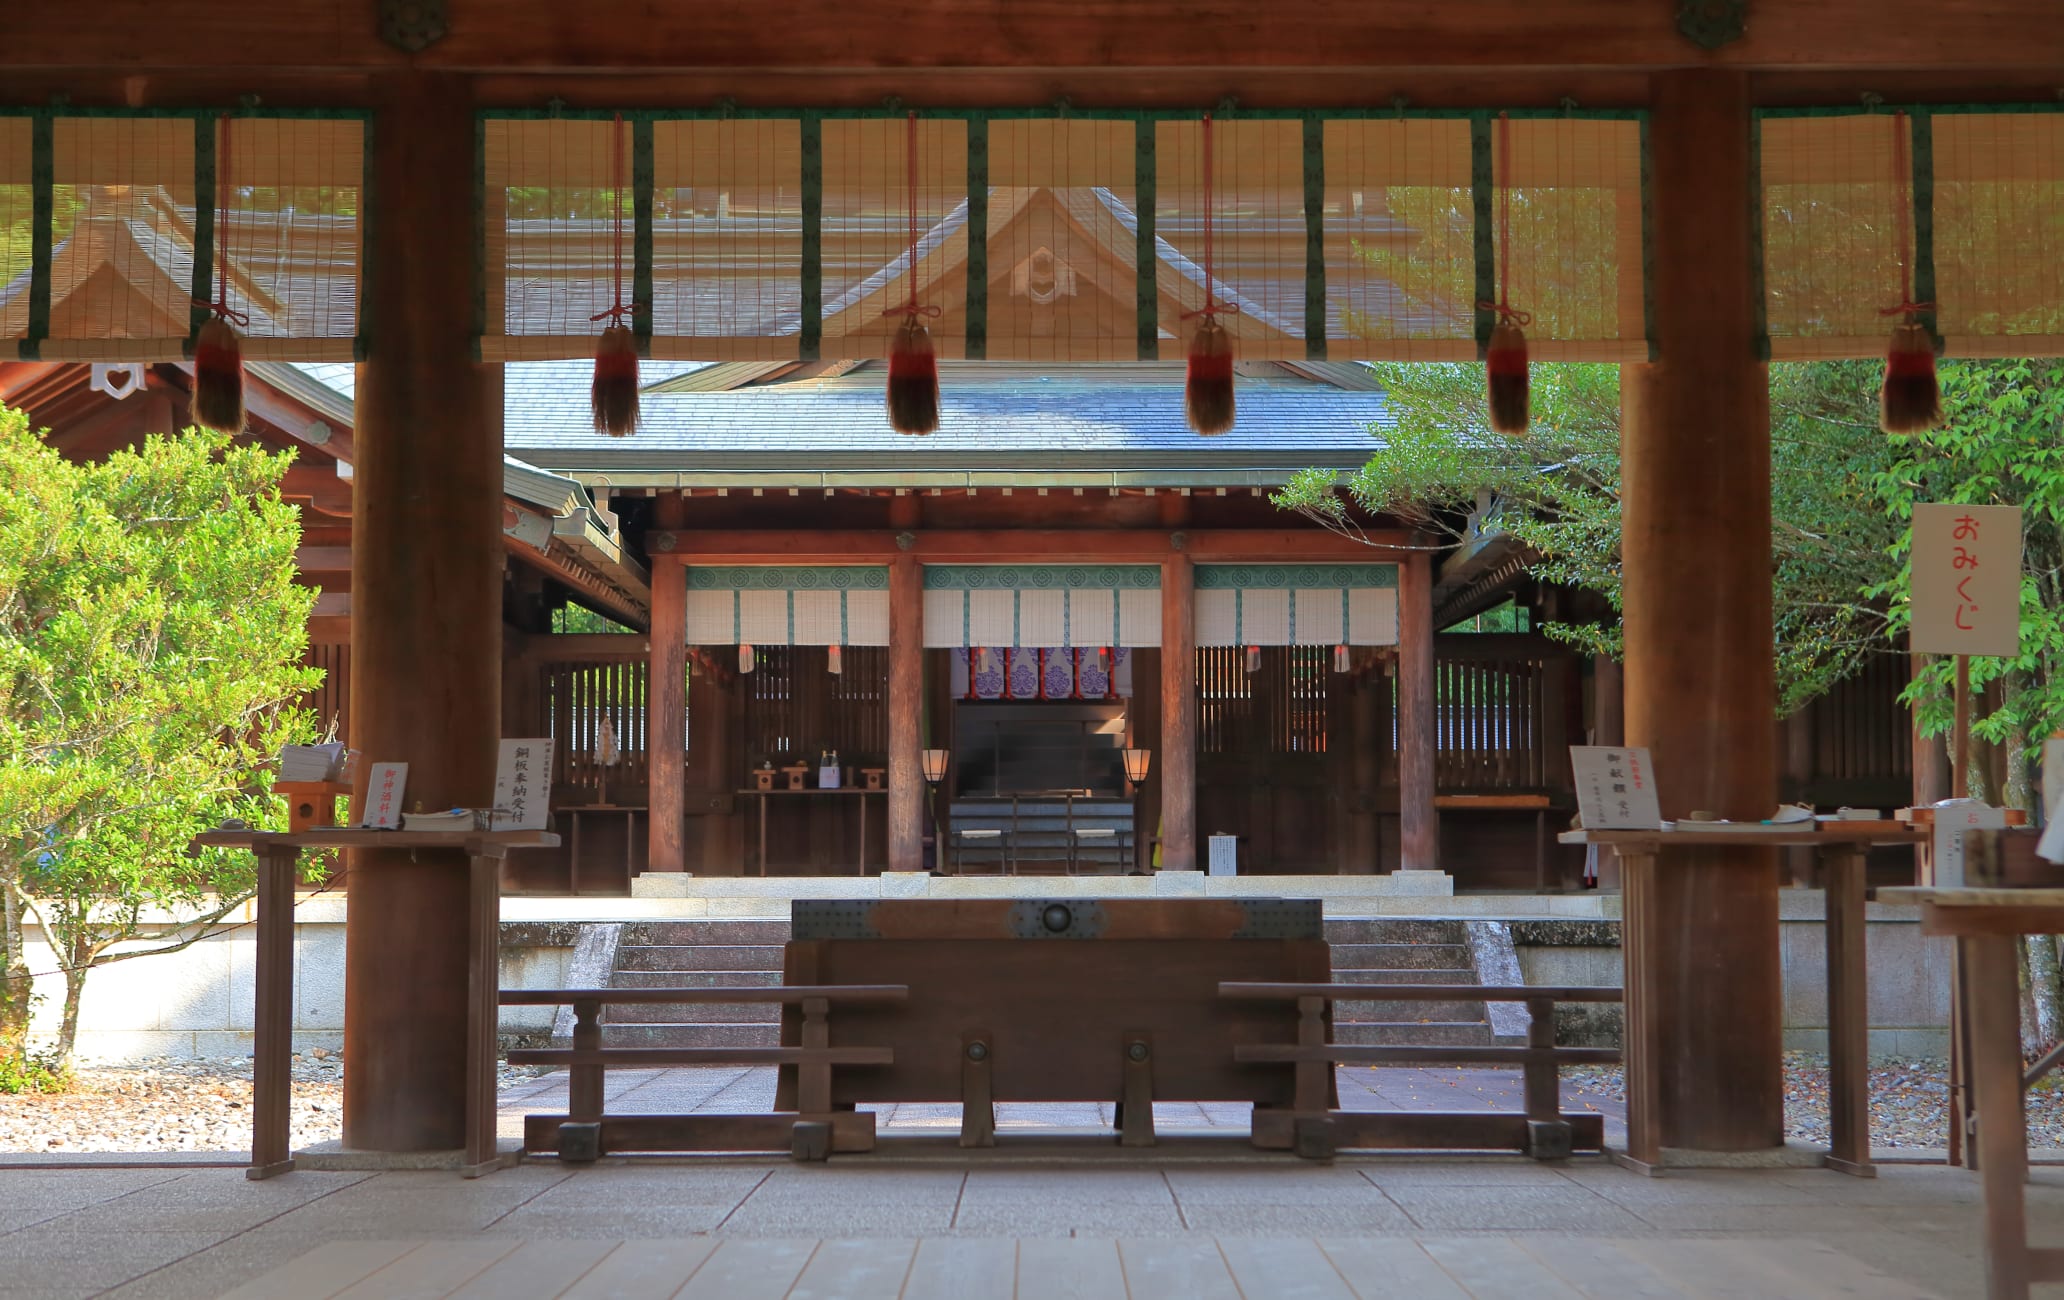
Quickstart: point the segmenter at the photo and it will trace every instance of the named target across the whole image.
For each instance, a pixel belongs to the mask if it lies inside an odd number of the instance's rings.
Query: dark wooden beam
[[[1161,751],[1158,756],[1161,859],[1160,870],[1198,870],[1196,786],[1196,670],[1193,560],[1178,553],[1162,561],[1162,632],[1160,654]]]
[[[1398,596],[1398,672],[1397,676],[1400,868],[1406,870],[1439,870],[1439,816],[1434,800],[1436,792],[1435,649],[1430,558],[1423,550],[1409,556],[1401,568]]]
[[[16,7],[0,57],[5,67],[145,71],[186,67],[361,71],[410,66],[457,71],[520,70],[534,72],[729,69],[741,84],[780,70],[894,70],[913,83],[933,69],[1036,69],[1121,79],[1127,67],[1185,69],[1662,69],[1705,65],[1747,69],[2053,68],[2064,63],[2064,32],[2052,0],[1756,0],[1743,37],[1708,52],[1677,29],[1674,4],[1595,0],[1473,0],[1467,4],[1427,5],[1388,0],[1127,0],[928,0],[919,14],[892,0],[792,0],[777,22],[750,0],[711,0],[695,5],[655,5],[646,0],[449,0],[448,35],[412,57],[378,39],[376,7],[359,0],[101,0],[89,10],[55,5]]]
[[[922,568],[916,558],[905,556],[891,562],[889,599],[890,635],[888,683],[888,870],[902,872],[923,871],[922,847],[924,794],[922,767],[923,670],[924,653]]]
[[[995,561],[1006,556],[1019,563],[1057,562],[1158,563],[1178,549],[1170,531],[1110,529],[1038,530],[914,530],[908,549],[898,543],[899,534],[884,530],[768,531],[658,531],[647,535],[646,544],[655,566],[671,563],[708,564],[823,564],[884,563],[903,554],[931,563]],[[1181,551],[1196,562],[1299,563],[1394,562],[1410,535],[1402,531],[1371,532],[1367,544],[1316,527],[1281,529],[1183,531]]]

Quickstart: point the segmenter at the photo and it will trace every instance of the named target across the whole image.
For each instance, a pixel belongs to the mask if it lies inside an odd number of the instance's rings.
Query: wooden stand
[[[467,1070],[464,1177],[478,1177],[497,1165],[495,1069],[498,983],[499,867],[510,848],[557,846],[558,836],[544,831],[463,832],[379,831],[331,827],[296,833],[215,830],[193,837],[194,846],[249,848],[259,860],[254,1035],[253,1145],[247,1178],[265,1179],[295,1168],[290,1148],[294,892],[298,858],[303,849],[462,849],[469,858]]]
[[[1642,987],[1634,973],[1647,968],[1641,957],[1651,946],[1668,941],[1657,933],[1652,901],[1659,853],[1669,847],[1812,847],[1819,853],[1824,875],[1829,1031],[1830,1146],[1825,1167],[1856,1176],[1873,1177],[1868,1116],[1868,1019],[1865,938],[1865,854],[1872,844],[1917,844],[1925,838],[1898,821],[1804,823],[1799,830],[1731,831],[1674,829],[1667,831],[1571,831],[1559,837],[1563,843],[1609,845],[1618,852],[1623,872],[1622,948],[1626,972],[1625,1059],[1629,1141],[1622,1162],[1646,1174],[1663,1167],[1658,1081],[1664,1065],[1659,1053],[1659,1010],[1652,990]]]
[[[1903,888],[1881,890],[1881,899],[1921,905],[1923,933],[1954,937],[1963,976],[1958,995],[1966,1029],[1979,1170],[1984,1188],[1987,1295],[1991,1300],[2026,1300],[2033,1282],[2064,1282],[2064,1248],[2031,1249],[2028,1243],[2025,1188],[2028,1172],[2023,1063],[2021,1057],[2017,944],[2021,935],[2064,933],[2064,889],[1959,889]]]

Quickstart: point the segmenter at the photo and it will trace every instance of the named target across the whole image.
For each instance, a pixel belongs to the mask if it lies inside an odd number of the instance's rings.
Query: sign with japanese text
[[[2021,511],[2018,507],[1916,504],[1912,520],[1911,649],[1917,652],[2011,657],[2019,654],[2019,609],[2022,545]]]
[[[1662,823],[1650,752],[1644,747],[1604,746],[1570,746],[1570,750],[1580,816],[1584,829],[1659,829]]]
[[[1962,799],[1944,801],[1935,805],[1931,862],[1932,878],[1922,883],[1937,888],[1963,888],[1966,884],[1964,835],[1970,830],[2001,829],[2006,825],[2005,810],[1975,800]]]
[[[548,738],[502,739],[500,745],[491,828],[497,830],[534,830],[547,828],[550,821],[549,794],[552,741]]]
[[[397,829],[401,826],[408,765],[404,762],[379,762],[370,767],[366,802],[367,812],[362,824],[368,828],[388,830]]]

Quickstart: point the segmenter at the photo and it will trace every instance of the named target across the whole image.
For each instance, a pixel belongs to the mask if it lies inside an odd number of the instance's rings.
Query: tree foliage
[[[59,1050],[69,1057],[84,977],[97,965],[190,944],[253,890],[253,867],[244,852],[185,853],[189,835],[230,815],[256,823],[276,813],[264,770],[281,743],[304,739],[310,721],[295,704],[320,678],[301,663],[314,592],[295,583],[298,515],[276,492],[290,459],[204,432],[156,438],[97,464],[72,464],[31,432],[22,413],[0,411],[0,594],[0,920],[5,922],[7,980],[0,987],[0,1057],[20,1058],[25,1048],[24,931],[40,925],[67,979]]]

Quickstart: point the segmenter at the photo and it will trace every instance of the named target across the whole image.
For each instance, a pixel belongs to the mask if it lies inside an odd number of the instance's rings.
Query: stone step
[[[744,988],[777,986],[781,983],[781,973],[777,971],[726,970],[708,971],[663,971],[619,970],[611,981],[611,988]]]
[[[772,1003],[741,1003],[727,1004],[705,1003],[633,1003],[609,1005],[604,1012],[604,1024],[671,1024],[687,1022],[738,1024],[779,1024],[781,1005]]]
[[[790,922],[780,919],[724,919],[679,921],[638,921],[625,924],[620,942],[627,946],[706,944],[731,945],[775,945],[786,943],[790,936]]]
[[[1357,1023],[1402,1023],[1422,1020],[1438,1022],[1473,1022],[1486,1020],[1484,1003],[1458,1000],[1425,1002],[1392,1000],[1376,1002],[1336,1002],[1333,1013],[1335,1026]]]
[[[782,953],[779,946],[688,944],[627,946],[618,949],[617,971],[778,971],[782,969]]]
[[[603,1042],[606,1047],[657,1048],[730,1047],[770,1047],[779,1045],[779,1025],[772,1024],[694,1022],[690,1023],[637,1023],[604,1025]]]
[[[1333,973],[1333,982],[1347,984],[1472,984],[1478,982],[1474,970],[1452,969],[1348,969],[1336,967]]]
[[[1445,1022],[1335,1023],[1334,1042],[1341,1045],[1370,1046],[1437,1046],[1442,1047],[1493,1046],[1492,1034],[1487,1022]]]
[[[1468,971],[1473,973],[1474,968],[1468,947],[1458,944],[1355,944],[1333,944],[1332,963],[1335,970],[1390,969],[1435,969]]]
[[[1459,921],[1441,920],[1368,918],[1328,919],[1324,924],[1324,937],[1333,944],[1426,944],[1463,945],[1467,942],[1465,927]]]

